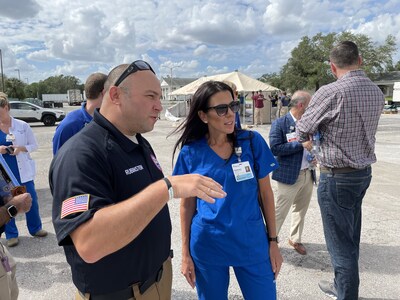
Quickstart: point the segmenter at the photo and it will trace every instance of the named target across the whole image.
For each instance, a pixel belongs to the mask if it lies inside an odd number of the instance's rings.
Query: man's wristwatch
[[[10,218],[14,218],[17,214],[18,212],[17,208],[13,205],[7,205],[6,208],[8,213],[10,217]]]
[[[279,243],[277,235],[276,237],[268,237],[268,239],[270,242],[274,242]]]

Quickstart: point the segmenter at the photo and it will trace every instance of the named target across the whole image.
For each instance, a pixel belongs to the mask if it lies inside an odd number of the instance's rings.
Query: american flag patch
[[[62,202],[61,213],[61,219],[71,214],[88,210],[89,205],[89,201],[90,195],[88,194],[84,194],[76,196],[67,199]]]

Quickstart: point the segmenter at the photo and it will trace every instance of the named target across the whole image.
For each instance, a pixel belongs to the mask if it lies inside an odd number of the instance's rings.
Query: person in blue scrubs
[[[229,267],[233,268],[244,298],[256,300],[276,299],[276,280],[282,264],[282,258],[277,243],[275,220],[274,198],[268,174],[279,166],[260,133],[235,129],[235,113],[240,109],[240,102],[236,101],[232,89],[225,82],[209,81],[202,84],[194,95],[188,118],[175,130],[181,134],[173,150],[181,149],[174,169],[174,175],[195,173],[211,177],[222,185],[228,196],[216,200],[215,204],[208,204],[198,198],[186,198],[181,200],[182,262],[182,273],[193,288],[196,286],[199,299],[227,299],[229,283]],[[262,205],[266,223],[265,227],[260,207]],[[259,191],[261,196],[261,205],[257,202]]]
[[[100,73],[92,73],[87,79],[85,83],[85,93],[87,101],[83,103],[80,109],[70,112],[65,118],[57,127],[53,139],[53,155],[55,155],[59,149],[64,143],[88,124],[93,118],[94,110],[100,107],[102,102],[103,96],[104,84],[107,78],[107,75]]]
[[[25,186],[27,191],[32,196],[32,207],[26,214],[26,220],[29,233],[33,236],[38,237],[46,237],[47,231],[43,229],[39,211],[38,199],[35,188],[34,179],[36,172],[35,163],[31,157],[30,153],[37,150],[38,146],[31,127],[25,122],[14,118],[10,116],[10,106],[6,94],[0,92],[0,152],[17,180],[21,185]],[[19,242],[18,236],[19,234],[14,217],[6,224],[5,231],[8,247],[16,246]]]

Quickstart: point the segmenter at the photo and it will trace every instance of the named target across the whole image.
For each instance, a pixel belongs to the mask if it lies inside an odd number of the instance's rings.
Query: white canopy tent
[[[210,76],[204,76],[179,89],[178,89],[171,93],[171,95],[190,95],[194,94],[200,85],[205,82],[210,80],[221,81],[226,80],[232,82],[236,85],[238,92],[246,92],[257,91],[261,90],[265,92],[269,92],[278,91],[279,89],[258,80],[250,77],[238,71],[234,71],[234,72],[216,75]]]

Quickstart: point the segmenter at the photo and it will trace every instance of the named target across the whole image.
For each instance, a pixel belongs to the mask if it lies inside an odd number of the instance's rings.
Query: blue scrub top
[[[263,178],[279,166],[265,141],[258,132],[238,131],[238,144],[242,149],[241,162],[249,161],[252,170],[255,177],[241,182],[236,182],[232,168],[232,164],[238,163],[238,157],[234,154],[226,161],[217,155],[209,146],[205,138],[186,145],[181,149],[173,174],[177,175],[195,173],[207,176],[212,178],[222,185],[227,194],[226,198],[216,199],[215,203],[211,204],[197,198],[197,210],[192,220],[191,231],[190,249],[192,258],[206,264],[240,266],[254,264],[269,259],[269,252],[268,241],[258,201],[258,191],[257,178]],[[260,170],[255,175],[253,154],[250,145],[250,135],[252,139],[255,160],[258,164]]]
[[[60,122],[56,129],[53,139],[53,155],[55,155],[64,143],[88,124],[92,121],[92,117],[86,110],[86,102],[84,102],[79,110],[75,110],[67,114],[64,120]]]

